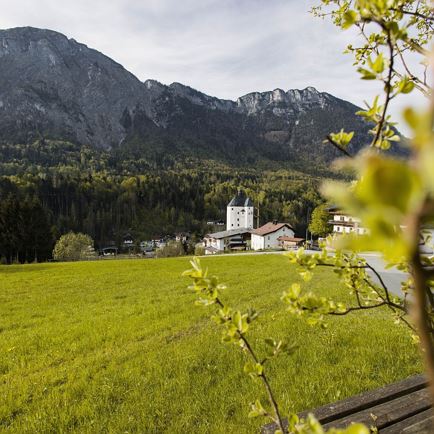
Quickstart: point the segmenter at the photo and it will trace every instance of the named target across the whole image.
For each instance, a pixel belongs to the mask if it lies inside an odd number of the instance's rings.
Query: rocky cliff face
[[[281,161],[292,161],[304,155],[312,156],[312,146],[318,159],[327,160],[335,156],[335,151],[321,143],[327,133],[343,128],[357,130],[360,140],[353,145],[358,148],[365,142],[368,128],[355,114],[358,107],[310,87],[300,90],[254,92],[232,101],[215,98],[178,83],[167,86],[154,80],[140,81],[120,65],[104,55],[57,32],[26,27],[0,31],[0,141],[17,143],[32,141],[40,137],[64,139],[77,143],[108,149],[135,143],[137,152],[146,154],[149,149],[208,158],[220,158],[232,160],[265,158]]]
[[[109,146],[120,142],[125,136],[125,128],[126,116],[139,108],[149,113],[149,100],[146,96],[146,89],[140,81],[121,66],[102,54],[56,32],[31,28],[19,28],[0,31],[0,134],[3,139],[20,141],[42,136],[60,137],[97,146]]]

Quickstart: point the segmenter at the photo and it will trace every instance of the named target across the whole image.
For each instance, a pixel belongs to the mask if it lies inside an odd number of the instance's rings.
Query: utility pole
[[[308,237],[308,233],[309,219],[310,211],[310,207],[307,208],[306,219],[306,230],[305,239],[307,243]]]
[[[255,214],[256,220],[256,225],[258,229],[260,227],[259,222],[260,214],[259,203],[256,209],[256,216]]]

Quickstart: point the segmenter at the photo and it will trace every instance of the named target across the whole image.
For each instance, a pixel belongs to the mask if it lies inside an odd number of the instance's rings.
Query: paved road
[[[385,284],[389,289],[391,293],[396,294],[394,295],[402,296],[403,294],[401,290],[401,283],[407,279],[407,274],[400,271],[395,268],[387,269],[385,268],[385,264],[383,260],[380,255],[376,254],[364,254],[363,256],[367,261],[367,263],[377,270]],[[379,283],[377,278],[373,273],[369,271],[369,273],[375,282]]]

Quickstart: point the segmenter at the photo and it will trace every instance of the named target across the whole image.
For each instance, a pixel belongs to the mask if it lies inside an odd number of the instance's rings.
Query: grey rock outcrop
[[[17,143],[32,141],[40,137],[61,139],[105,149],[118,148],[134,141],[143,154],[151,151],[231,160],[264,158],[290,162],[304,155],[311,158],[313,146],[315,158],[325,161],[335,156],[335,150],[323,144],[324,137],[331,131],[346,128],[360,133],[354,145],[355,150],[366,143],[368,127],[355,114],[358,107],[310,87],[302,90],[288,90],[276,89],[269,92],[252,92],[233,101],[213,97],[176,82],[168,86],[154,80],[140,81],[122,66],[101,53],[55,31],[25,27],[0,31],[0,141]]]

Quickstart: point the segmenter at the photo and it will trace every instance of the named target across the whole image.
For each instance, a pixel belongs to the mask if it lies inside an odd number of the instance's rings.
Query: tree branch
[[[330,135],[326,135],[328,136],[326,137],[329,142],[341,152],[347,156],[348,157],[353,158],[353,157],[346,149],[341,146],[336,142],[332,139]]]
[[[377,143],[381,136],[383,127],[386,121],[386,116],[389,104],[392,97],[392,83],[394,67],[394,48],[391,40],[391,36],[390,31],[382,22],[378,22],[379,25],[381,25],[387,36],[387,44],[389,48],[389,67],[388,76],[385,85],[386,97],[382,113],[380,120],[377,124],[377,130],[374,138],[371,144],[372,147]]]
[[[274,417],[271,417],[274,421],[279,427],[283,434],[287,434],[287,430],[284,425],[277,402],[275,398],[270,384],[267,377],[263,371],[259,376],[263,383],[267,392],[268,398],[273,408],[274,412]],[[237,334],[239,338],[243,343],[245,349],[255,363],[261,363],[259,359],[256,355],[250,344],[241,332],[237,329]],[[215,298],[215,303],[222,308],[225,307],[219,298]]]
[[[382,302],[372,305],[365,306],[361,305],[357,307],[351,307],[346,310],[347,311],[339,312],[330,312],[329,315],[342,316],[349,314],[351,312],[355,311],[372,309],[377,308],[383,306],[387,304],[387,302],[383,301]]]
[[[434,22],[434,16],[430,15],[426,15],[418,12],[416,11],[409,11],[402,8],[391,8],[391,10],[396,12],[400,12],[405,15],[415,16],[416,17],[426,20]]]

